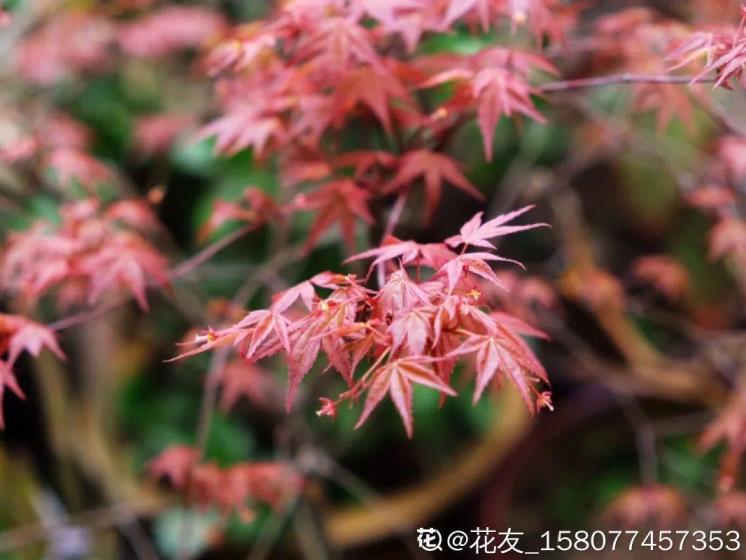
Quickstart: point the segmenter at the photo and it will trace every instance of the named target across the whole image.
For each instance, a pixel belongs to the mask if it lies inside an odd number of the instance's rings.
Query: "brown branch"
[[[189,274],[221,251],[226,248],[245,235],[256,229],[255,226],[249,225],[241,228],[227,235],[204,249],[172,269],[169,275],[169,279],[173,280]]]
[[[539,93],[546,93],[621,84],[674,84],[691,85],[695,83],[710,83],[715,82],[713,78],[700,78],[688,76],[678,76],[653,74],[631,73],[621,73],[602,76],[550,82],[540,85],[535,88]]]

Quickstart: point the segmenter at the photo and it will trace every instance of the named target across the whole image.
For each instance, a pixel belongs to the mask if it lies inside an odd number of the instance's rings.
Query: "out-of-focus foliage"
[[[299,0],[276,2],[62,1],[0,0],[0,422],[0,558],[239,558],[273,549],[283,558],[339,553],[354,558],[405,557],[416,526],[515,528],[533,537],[548,529],[614,527],[742,528],[746,521],[743,475],[746,269],[744,72],[746,12],[733,0],[570,3],[552,0]],[[533,205],[530,220],[552,226],[534,229],[513,209]]]

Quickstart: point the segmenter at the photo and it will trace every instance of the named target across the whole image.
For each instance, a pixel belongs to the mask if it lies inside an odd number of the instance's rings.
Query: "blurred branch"
[[[205,379],[204,388],[200,405],[196,435],[195,447],[198,453],[198,461],[203,458],[207,446],[211,423],[217,400],[219,384],[213,382],[214,378],[224,369],[231,347],[224,346],[219,348],[212,354],[209,367]],[[275,254],[275,256],[253,274],[249,276],[247,280],[236,293],[232,299],[232,305],[243,305],[262,284],[275,276],[281,268],[294,261],[303,254],[303,245],[289,247]],[[187,545],[191,531],[192,517],[185,516],[181,526],[182,546],[177,557],[181,560],[186,560],[192,557]],[[187,502],[191,503],[194,499],[194,488],[191,484],[187,490]]]
[[[610,75],[550,82],[539,85],[535,89],[540,92],[545,93],[620,84],[674,84],[691,85],[695,83],[712,83],[716,80],[713,78],[699,78],[696,76],[680,76],[649,74],[627,73],[622,73]]]
[[[494,467],[514,444],[524,436],[530,424],[524,405],[518,395],[511,390],[501,392],[499,421],[494,422],[485,437],[444,469],[417,486],[391,493],[362,506],[347,506],[330,511],[325,518],[326,530],[331,542],[338,547],[350,547],[364,544],[418,525],[428,520],[473,489]]]
[[[132,545],[138,558],[145,560],[157,560],[158,556],[147,538],[143,538],[142,531],[139,527],[131,527],[136,521],[129,505],[125,504],[119,504],[91,510],[82,513],[62,517],[58,519],[28,525],[8,530],[0,533],[0,553],[5,553],[37,543],[52,539],[55,533],[63,529],[76,528],[81,528],[93,530],[115,527],[119,528]],[[125,530],[126,525],[130,527]]]

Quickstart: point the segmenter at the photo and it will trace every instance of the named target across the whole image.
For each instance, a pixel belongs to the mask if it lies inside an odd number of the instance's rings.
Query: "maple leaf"
[[[56,338],[53,332],[45,326],[16,315],[0,314],[0,354],[8,351],[8,366],[12,366],[24,350],[37,358],[45,346],[61,359],[65,357],[57,342]]]
[[[482,70],[473,77],[472,84],[472,93],[478,104],[477,110],[478,122],[484,142],[485,158],[490,160],[492,156],[494,131],[501,116],[505,115],[509,117],[514,113],[521,113],[542,124],[546,122],[544,118],[534,107],[530,96],[537,91],[524,81],[508,70],[500,68]]]
[[[460,245],[472,246],[495,249],[494,245],[487,240],[493,238],[540,227],[550,227],[546,223],[537,223],[518,226],[514,225],[510,226],[503,225],[509,222],[532,209],[533,204],[512,212],[500,215],[482,224],[482,212],[479,212],[463,225],[458,235],[446,239],[446,244],[454,248]]]
[[[305,281],[273,296],[273,301],[272,308],[280,313],[291,307],[300,298],[309,310],[313,307],[313,303],[316,296],[312,281]]]
[[[362,426],[384,397],[389,394],[403,422],[407,434],[411,439],[413,431],[412,408],[412,383],[432,388],[445,395],[452,396],[456,395],[455,391],[438,377],[430,365],[421,357],[409,357],[391,361],[376,370],[372,373],[367,396],[362,413],[355,428]]]
[[[82,258],[80,262],[80,270],[90,278],[90,291],[88,297],[89,303],[95,303],[104,292],[115,286],[125,286],[130,290],[142,310],[149,310],[145,294],[148,278],[152,278],[157,284],[164,286],[169,284],[166,260],[148,243],[142,238],[132,235],[121,235],[103,246],[96,252]]]
[[[210,379],[209,383],[221,386],[220,406],[223,411],[228,412],[234,407],[241,397],[246,397],[252,405],[259,407],[267,407],[270,402],[271,394],[280,392],[268,372],[254,364],[248,364],[242,360],[231,360],[218,375]]]
[[[407,91],[394,75],[375,67],[364,66],[346,72],[337,83],[333,103],[335,113],[333,117],[338,125],[344,122],[354,108],[359,104],[363,104],[373,112],[389,134],[392,134],[391,116],[389,107],[393,99],[398,99],[405,102],[412,102]]]
[[[318,332],[313,328],[316,326],[314,320],[307,320],[302,322],[299,326],[304,327],[298,330],[298,336],[293,339],[291,352],[288,356],[288,389],[286,399],[286,410],[290,411],[299,387],[303,379],[313,366],[321,349],[321,339],[317,336]]]
[[[380,64],[379,57],[373,45],[373,38],[370,31],[355,21],[355,17],[326,17],[315,23],[310,30],[306,30],[296,45],[294,60],[301,62],[309,62],[315,69],[333,75],[337,75],[342,71],[361,64],[376,66]]]
[[[260,32],[248,37],[234,37],[219,44],[211,50],[205,62],[209,74],[213,76],[229,68],[240,72],[250,67],[258,60],[270,53],[274,53],[278,43],[278,37],[268,32],[264,33]]]
[[[423,179],[425,187],[426,207],[426,218],[430,219],[441,196],[442,184],[446,181],[479,200],[483,200],[483,196],[468,180],[461,172],[456,161],[448,156],[425,149],[420,149],[407,152],[401,157],[396,175],[384,188],[385,193],[393,192],[404,187],[409,187],[418,176]]]
[[[513,50],[498,48],[489,48],[467,58],[465,68],[450,68],[435,75],[419,86],[426,88],[453,81],[463,84],[456,91],[452,105],[456,109],[470,109],[476,102],[478,124],[482,134],[486,160],[492,159],[494,131],[502,114],[509,117],[516,113],[520,113],[540,123],[544,123],[546,119],[535,109],[531,96],[538,91],[528,83],[528,75],[534,69],[554,74],[557,72],[553,65],[543,57]]]
[[[457,20],[473,11],[477,16],[485,33],[489,28],[492,20],[496,17],[498,4],[493,0],[449,0],[448,6],[444,18],[444,24],[449,27]]]
[[[208,220],[200,229],[197,238],[204,239],[210,235],[226,223],[237,221],[252,225],[257,226],[272,218],[280,218],[280,211],[273,199],[259,187],[250,186],[245,188],[239,201],[231,202],[219,200],[214,203],[213,210]]]
[[[485,389],[493,379],[503,377],[509,379],[519,392],[530,412],[535,412],[535,395],[539,395],[533,387],[530,375],[534,375],[544,382],[549,383],[546,373],[527,345],[520,339],[502,326],[498,326],[496,333],[483,335],[475,334],[470,335],[460,346],[451,353],[453,357],[468,354],[475,354],[477,376],[473,402],[476,403],[481,397]]]
[[[245,347],[241,353],[243,358],[251,363],[259,358],[255,356],[262,345],[267,341],[271,333],[287,352],[291,351],[289,332],[290,321],[275,310],[271,310],[259,310],[253,311],[236,324],[235,328],[245,332],[236,338],[235,344]],[[267,357],[263,352],[260,357]]]
[[[689,284],[689,277],[687,271],[679,262],[672,258],[660,255],[640,257],[633,265],[633,274],[639,279],[652,285],[668,299],[675,302],[681,300],[687,291]]]
[[[202,7],[170,5],[130,23],[119,26],[119,42],[123,51],[134,56],[153,58],[163,57],[177,51],[200,46],[209,39],[220,35],[224,30],[226,22],[219,13]]]
[[[436,270],[440,268],[447,262],[457,256],[442,243],[421,244],[411,240],[403,241],[393,236],[387,236],[383,241],[380,247],[368,250],[350,257],[343,262],[347,263],[372,258],[370,269],[378,265],[398,258],[403,265],[414,263],[420,264]]]
[[[743,86],[744,82],[744,67],[746,67],[746,35],[744,32],[744,24],[742,23],[737,33],[729,40],[722,41],[715,50],[713,58],[692,81],[697,81],[714,71],[718,77],[712,88],[722,86],[728,87],[728,82],[732,79],[737,79]],[[746,21],[746,15],[743,20]]]
[[[426,305],[429,301],[429,297],[426,291],[419,285],[411,280],[407,274],[402,268],[391,273],[388,277],[385,284],[378,293],[377,298],[380,303],[379,308],[383,311],[398,314],[405,310],[410,309],[418,305]]]
[[[505,327],[510,331],[520,335],[549,340],[550,336],[543,331],[534,327],[522,319],[513,315],[500,311],[494,311],[489,315],[492,317],[501,325]]]
[[[500,257],[491,253],[476,252],[474,253],[465,253],[457,256],[446,263],[439,272],[444,273],[448,280],[448,290],[451,292],[463,276],[464,272],[468,272],[478,276],[499,287],[503,288],[505,287],[489,265],[487,261],[497,261],[510,262],[519,266],[523,267],[523,265],[517,261]]]
[[[337,157],[333,162],[334,168],[339,168],[354,167],[354,177],[359,178],[363,176],[375,166],[380,166],[386,168],[393,167],[396,163],[396,156],[388,152],[372,150],[355,151],[347,152]]]
[[[170,447],[163,451],[149,462],[148,469],[151,476],[156,479],[167,478],[174,487],[178,489],[185,487],[192,469],[199,459],[199,454],[197,450],[191,447],[182,445]]]
[[[198,139],[216,136],[216,151],[230,155],[250,146],[260,158],[263,154],[272,139],[279,145],[286,141],[286,134],[285,127],[282,121],[275,117],[260,116],[253,108],[244,108],[242,109],[233,109],[227,114],[210,123],[201,129],[197,134]]]
[[[405,313],[398,317],[390,324],[388,329],[392,337],[392,342],[391,351],[395,354],[400,348],[405,347],[408,353],[413,356],[425,354],[425,349],[428,339],[431,338],[432,330],[431,320],[432,318],[432,310],[414,309]]]
[[[399,34],[403,40],[409,53],[414,52],[423,34],[427,31],[444,31],[446,27],[442,22],[441,11],[438,3],[425,0],[363,0],[363,4],[368,14],[382,24],[379,28],[388,34]]]
[[[345,242],[350,250],[354,250],[355,242],[355,228],[356,218],[362,219],[366,223],[370,225],[374,221],[368,209],[367,202],[369,195],[352,180],[342,179],[326,183],[308,195],[303,194],[298,196],[295,202],[295,207],[304,210],[315,210],[317,214],[310,228],[305,248],[310,249],[315,245],[320,236],[336,222],[338,222]]]
[[[60,147],[51,151],[45,158],[45,165],[52,173],[58,184],[63,187],[69,187],[76,182],[85,187],[92,187],[98,184],[107,182],[112,179],[113,173],[111,169],[85,152],[75,148]]]

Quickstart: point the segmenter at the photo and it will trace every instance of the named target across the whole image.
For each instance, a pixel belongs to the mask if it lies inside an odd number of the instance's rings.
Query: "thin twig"
[[[219,383],[215,383],[215,378],[225,367],[231,347],[223,345],[213,353],[205,380],[204,389],[200,406],[195,442],[195,447],[200,461],[204,456],[208,441],[211,424],[217,401]],[[272,278],[283,267],[303,254],[303,246],[292,246],[278,253],[264,266],[254,274],[250,276],[237,292],[232,299],[233,305],[243,305],[262,285],[265,281]],[[184,516],[181,527],[181,546],[178,556],[179,560],[187,560],[192,557],[188,545],[192,528],[192,516]],[[193,501],[193,488],[190,484],[186,498],[188,503]]]
[[[169,275],[170,280],[176,279],[188,274],[198,268],[200,265],[209,260],[219,252],[226,248],[242,237],[255,229],[255,226],[245,226],[227,235],[204,249],[172,269]]]
[[[715,78],[700,78],[688,76],[681,76],[650,74],[632,73],[619,73],[610,75],[550,82],[536,86],[534,89],[541,93],[545,93],[570,90],[621,84],[631,84],[635,83],[644,84],[674,84],[691,85],[695,83],[713,83]]]

